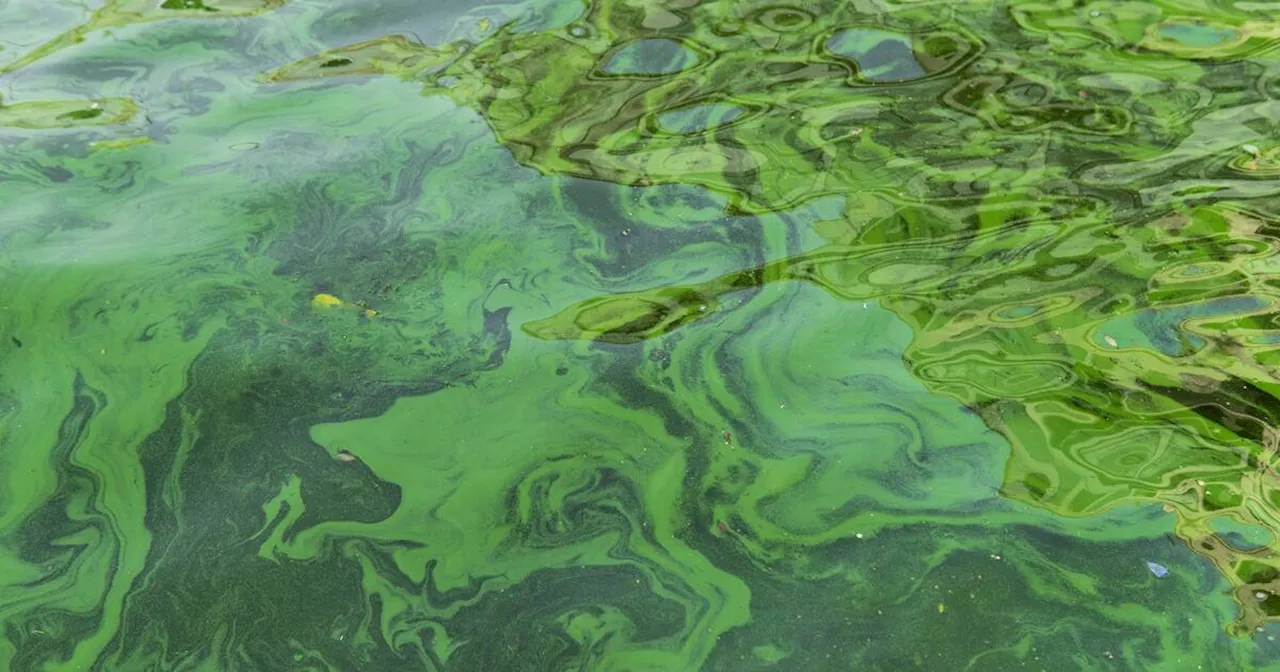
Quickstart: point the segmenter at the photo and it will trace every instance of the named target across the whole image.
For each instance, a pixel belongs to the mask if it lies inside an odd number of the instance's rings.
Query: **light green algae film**
[[[428,670],[433,671],[1280,670],[1280,4],[1236,1],[1064,2],[995,1],[528,0],[518,3],[111,0],[92,4],[10,0],[0,17],[0,670]]]

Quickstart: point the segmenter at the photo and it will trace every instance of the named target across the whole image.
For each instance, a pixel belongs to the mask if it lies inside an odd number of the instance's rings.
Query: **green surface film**
[[[530,0],[522,4],[197,2],[18,3],[0,7],[0,670],[37,670],[1192,670],[1276,669],[1280,598],[1276,247],[1280,244],[1280,9],[1249,2],[750,2]]]

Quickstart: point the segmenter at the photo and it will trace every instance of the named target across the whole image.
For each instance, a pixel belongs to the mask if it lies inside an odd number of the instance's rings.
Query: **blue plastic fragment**
[[[1147,560],[1146,564],[1148,568],[1155,577],[1162,578],[1168,574],[1169,570],[1164,566],[1158,563]]]

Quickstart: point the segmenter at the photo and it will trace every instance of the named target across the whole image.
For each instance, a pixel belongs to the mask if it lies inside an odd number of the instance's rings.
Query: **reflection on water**
[[[1280,265],[1280,77],[1274,63],[1280,23],[1266,3],[1126,2],[751,2],[530,0],[510,5],[111,1],[94,8],[21,1],[0,7],[0,201],[7,205],[0,229],[0,667],[7,669],[406,669],[449,670],[1245,669],[1276,664],[1280,593]]]

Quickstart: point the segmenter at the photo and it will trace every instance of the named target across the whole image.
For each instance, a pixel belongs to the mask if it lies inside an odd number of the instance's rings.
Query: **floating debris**
[[[1166,567],[1158,563],[1151,561],[1147,561],[1145,564],[1151,573],[1157,578],[1163,578],[1168,575],[1169,571]]]
[[[364,300],[358,300],[352,303],[346,302],[334,295],[326,293],[318,293],[310,300],[313,307],[322,309],[339,308],[345,308],[349,306],[358,311],[358,314],[365,319],[371,319],[378,315],[379,311],[370,307],[368,303]]]
[[[327,308],[341,306],[343,305],[343,301],[337,297],[333,295],[325,293],[319,293],[312,298],[311,302],[314,306]]]

